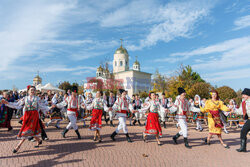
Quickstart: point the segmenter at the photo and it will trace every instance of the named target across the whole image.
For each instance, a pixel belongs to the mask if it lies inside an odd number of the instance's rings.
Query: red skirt
[[[159,118],[158,113],[152,113],[150,112],[147,117],[147,121],[144,133],[147,134],[151,134],[149,135],[155,134],[153,135],[160,134],[158,135],[162,136],[162,130],[159,122]]]
[[[92,112],[92,116],[89,129],[92,130],[100,130],[102,126],[102,115],[103,111],[100,109],[93,109]]]
[[[39,122],[39,116],[38,111],[34,110],[35,111],[25,111],[25,113],[23,117],[23,124],[18,134],[18,138],[26,138],[30,136],[35,136],[40,134],[41,132],[41,128]]]

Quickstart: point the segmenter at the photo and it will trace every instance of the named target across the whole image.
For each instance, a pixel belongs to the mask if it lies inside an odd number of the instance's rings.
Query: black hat
[[[242,93],[242,94],[250,96],[250,89],[246,88],[245,88]]]
[[[186,92],[183,88],[179,87],[178,90],[180,96],[181,94]]]
[[[72,92],[73,92],[77,93],[78,91],[78,87],[77,86],[73,86],[72,88]]]
[[[120,94],[121,94],[126,90],[123,89],[119,89]]]

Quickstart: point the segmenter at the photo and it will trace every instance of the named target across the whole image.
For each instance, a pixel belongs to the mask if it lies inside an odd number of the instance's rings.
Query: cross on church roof
[[[123,39],[121,37],[120,41],[121,39],[121,47],[122,45]]]

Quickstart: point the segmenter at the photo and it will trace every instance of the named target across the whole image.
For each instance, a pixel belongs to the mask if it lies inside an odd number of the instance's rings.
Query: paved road
[[[178,145],[174,145],[172,141],[172,136],[176,134],[178,130],[173,123],[168,123],[167,129],[163,129],[162,146],[158,146],[153,136],[149,136],[149,143],[144,143],[141,138],[144,127],[134,126],[128,126],[130,135],[134,142],[128,144],[123,134],[118,135],[116,142],[111,141],[109,136],[116,129],[109,126],[104,126],[101,131],[103,139],[103,143],[93,142],[93,132],[89,131],[88,128],[83,128],[82,123],[77,123],[80,127],[80,132],[82,136],[82,140],[77,140],[76,133],[72,130],[67,133],[67,138],[63,139],[60,134],[61,130],[56,129],[53,125],[45,129],[49,137],[48,141],[43,142],[42,146],[38,148],[34,148],[35,143],[26,141],[16,155],[11,152],[18,143],[16,136],[20,127],[15,118],[12,123],[14,128],[13,132],[7,132],[6,129],[0,129],[0,166],[4,167],[23,166],[95,166],[113,167],[122,166],[154,166],[161,167],[166,166],[170,167],[179,166],[196,167],[200,166],[205,167],[218,167],[222,166],[231,167],[245,167],[250,165],[250,145],[248,148],[248,153],[239,153],[234,150],[239,147],[239,135],[240,129],[234,129],[229,130],[230,134],[223,134],[223,137],[226,143],[230,145],[230,149],[226,149],[222,147],[216,137],[213,138],[210,146],[204,145],[201,139],[207,136],[208,132],[206,128],[203,132],[196,132],[193,125],[189,123],[189,139],[190,143],[193,147],[191,150],[184,147],[183,138],[180,137]],[[63,122],[60,127],[65,127],[67,123]],[[146,158],[143,154],[148,156]]]

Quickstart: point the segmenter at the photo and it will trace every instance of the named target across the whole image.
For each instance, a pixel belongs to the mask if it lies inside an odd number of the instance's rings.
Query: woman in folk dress
[[[42,144],[42,140],[39,139],[38,134],[39,136],[41,132],[41,128],[39,122],[39,112],[38,114],[39,108],[40,110],[48,112],[50,108],[40,103],[40,101],[39,97],[35,96],[35,92],[36,88],[33,86],[28,86],[27,90],[28,90],[29,95],[24,98],[24,99],[20,101],[15,103],[13,101],[13,103],[5,101],[1,101],[4,103],[9,107],[11,108],[20,109],[24,103],[24,107],[23,112],[24,110],[23,122],[22,126],[18,134],[18,139],[22,139],[21,140],[18,145],[13,151],[13,153],[15,153],[19,150],[21,146],[28,137],[34,137],[37,142],[36,148],[39,147],[40,144]]]
[[[99,90],[98,92],[97,90],[96,97],[92,102],[92,103],[89,107],[89,108],[93,108],[92,113],[92,117],[91,119],[89,128],[91,131],[95,131],[94,137],[93,141],[94,140],[95,142],[98,135],[99,142],[102,142],[100,131],[102,127],[102,121],[103,109],[108,110],[108,108],[106,104],[106,102],[102,97],[101,99],[102,94]]]
[[[162,145],[159,139],[159,136],[162,136],[162,131],[161,126],[159,122],[159,114],[161,110],[167,111],[167,109],[164,109],[161,105],[160,103],[156,98],[155,92],[154,94],[152,91],[151,95],[151,99],[147,102],[143,104],[143,108],[138,110],[140,111],[139,112],[145,113],[149,108],[149,113],[147,117],[147,122],[145,127],[145,131],[143,132],[143,136],[144,142],[148,142],[146,140],[146,135],[155,135],[157,143],[159,146]]]
[[[217,135],[220,142],[225,148],[229,148],[229,146],[223,142],[221,135],[222,127],[223,129],[223,124],[220,118],[220,112],[225,111],[227,112],[231,110],[226,106],[224,105],[222,101],[219,100],[219,96],[217,91],[213,90],[211,93],[212,98],[211,99],[206,101],[205,106],[203,109],[201,106],[201,112],[206,113],[208,113],[208,122],[209,132],[208,136],[205,140],[206,145],[207,144],[210,144],[210,140],[213,135]],[[220,111],[221,110],[223,111]]]

